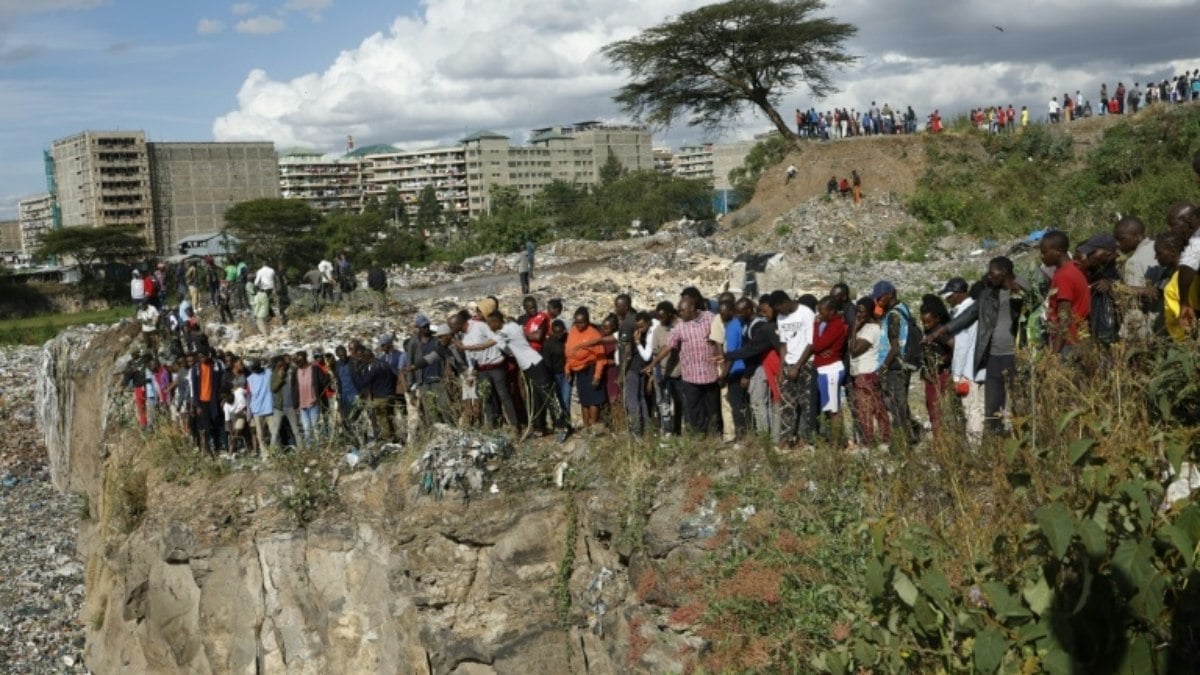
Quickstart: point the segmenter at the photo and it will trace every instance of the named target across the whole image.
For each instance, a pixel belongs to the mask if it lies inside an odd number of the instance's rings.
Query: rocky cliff
[[[179,464],[189,451],[156,437],[145,438],[122,422],[127,405],[118,379],[135,335],[133,326],[103,331],[69,331],[45,346],[38,386],[38,412],[57,488],[86,496],[88,516],[80,525],[79,552],[86,565],[86,663],[93,672],[220,673],[599,673],[682,670],[681,655],[695,652],[702,643],[684,630],[668,631],[662,621],[630,620],[642,611],[629,571],[647,563],[646,555],[622,544],[620,508],[594,480],[586,489],[561,490],[554,485],[555,464],[596,451],[581,441],[521,448],[493,474],[499,494],[446,495],[440,499],[424,494],[408,467],[414,453],[353,471],[342,461],[221,467]],[[687,547],[669,506],[641,526],[656,558],[678,555]],[[321,474],[332,490],[326,506],[301,526],[294,506]],[[678,504],[678,494],[658,501]]]

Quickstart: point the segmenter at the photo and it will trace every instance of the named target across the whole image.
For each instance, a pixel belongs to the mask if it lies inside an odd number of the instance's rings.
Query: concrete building
[[[47,156],[47,177],[54,204],[55,227],[133,225],[144,233],[148,242],[154,242],[152,204],[145,134],[140,131],[89,131],[54,141]]]
[[[224,213],[236,203],[261,198],[278,198],[280,194],[279,168],[273,144],[268,142],[227,143],[152,142],[147,144],[153,209],[154,245],[159,255],[171,254],[179,241],[189,236],[220,231],[225,227]]]
[[[661,147],[652,149],[652,159],[655,171],[667,175],[674,175],[674,169],[675,165],[674,154],[669,147]]]
[[[731,171],[743,165],[746,157],[756,144],[754,141],[739,141],[734,143],[716,144],[712,147],[712,165],[714,189],[720,191],[733,189],[728,176]]]
[[[674,175],[681,178],[692,179],[711,179],[713,175],[713,145],[709,143],[703,144],[683,144],[674,157]]]
[[[0,262],[11,265],[20,261],[23,257],[21,242],[20,220],[0,220]]]
[[[331,158],[311,150],[297,148],[280,153],[278,158],[279,184],[282,198],[303,200],[316,210],[326,213],[337,211],[360,212],[363,206],[364,177],[363,172],[364,157],[350,153],[340,158]]]
[[[52,195],[45,194],[20,200],[18,210],[21,241],[21,249],[24,255],[31,257],[39,246],[41,235],[54,227],[54,205]]]
[[[370,154],[363,158],[363,199],[384,199],[389,188],[395,187],[402,201],[407,205],[410,215],[416,215],[420,195],[426,187],[432,187],[442,207],[443,217],[451,219],[457,216],[467,217],[469,212],[468,197],[466,152],[462,146],[434,148],[414,151],[395,150],[381,154]]]
[[[624,125],[609,125],[594,121],[577,123],[568,129],[564,129],[565,133],[572,137],[576,149],[591,149],[594,162],[594,182],[599,182],[599,172],[611,150],[627,171],[654,170],[652,137],[649,131],[643,127]]]

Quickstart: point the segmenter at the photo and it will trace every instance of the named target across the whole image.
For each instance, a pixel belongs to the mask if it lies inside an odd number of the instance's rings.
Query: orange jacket
[[[595,371],[593,377],[601,377],[605,366],[606,358],[604,346],[600,344],[575,350],[575,347],[586,342],[600,339],[602,335],[596,327],[590,325],[581,330],[573,325],[568,329],[565,347],[565,371],[567,375],[581,372],[591,368]]]

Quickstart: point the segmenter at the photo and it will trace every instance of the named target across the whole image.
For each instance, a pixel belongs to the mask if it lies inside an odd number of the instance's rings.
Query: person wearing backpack
[[[914,320],[910,309],[903,303],[898,301],[896,287],[888,281],[882,280],[874,284],[871,296],[884,316],[879,347],[879,363],[878,372],[880,376],[884,403],[890,416],[893,444],[904,438],[912,445],[917,441],[909,401],[909,389],[912,373],[918,368],[921,361],[921,331]]]

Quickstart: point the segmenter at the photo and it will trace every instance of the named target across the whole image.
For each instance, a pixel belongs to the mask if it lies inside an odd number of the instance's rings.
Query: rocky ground
[[[78,616],[84,593],[84,567],[75,559],[76,529],[79,507],[74,497],[60,494],[50,483],[45,449],[34,423],[33,387],[30,379],[36,371],[41,349],[32,346],[0,350],[0,427],[3,431],[3,441],[0,445],[0,673],[84,672],[82,657],[84,631]]]

